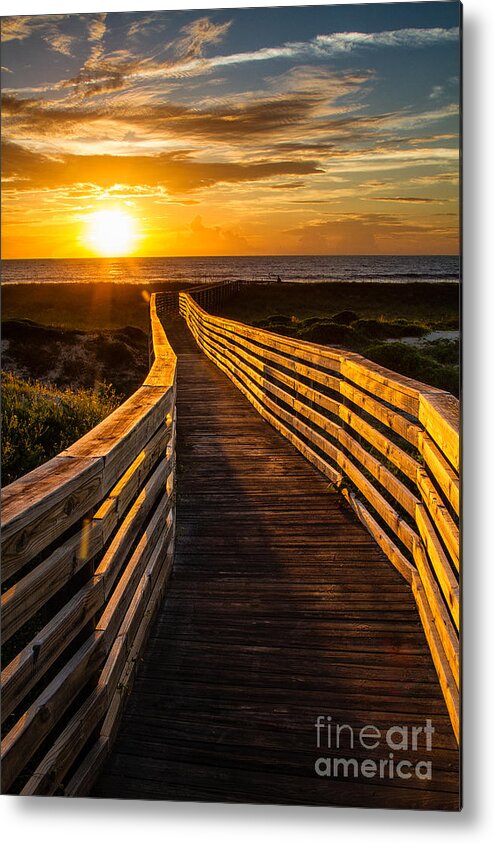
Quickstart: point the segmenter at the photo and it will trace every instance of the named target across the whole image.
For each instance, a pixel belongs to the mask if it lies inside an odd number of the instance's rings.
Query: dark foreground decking
[[[168,324],[167,333],[178,354],[178,480],[176,557],[172,576],[125,711],[115,747],[92,793],[104,797],[444,809],[458,808],[458,750],[410,588],[323,477],[257,413],[223,373],[197,349],[182,321]],[[427,752],[423,738],[417,751],[394,752],[394,760],[432,761],[432,781],[363,777],[317,777],[313,766],[319,757],[388,759],[390,750],[383,741],[379,751],[364,750],[342,739],[339,750],[317,749],[315,722],[319,715],[332,716],[334,724],[349,724],[356,730],[371,723],[383,731],[392,726],[423,726],[429,717],[435,729],[432,752]]]

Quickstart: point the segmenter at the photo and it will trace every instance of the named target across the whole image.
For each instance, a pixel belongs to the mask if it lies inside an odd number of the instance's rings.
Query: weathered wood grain
[[[101,632],[90,636],[86,641],[20,718],[2,741],[2,790],[7,792],[17,777],[44,740],[49,735],[71,703],[97,672],[103,663],[105,655],[105,639]]]
[[[422,598],[430,601],[427,611],[437,625],[445,650],[457,676],[457,638],[448,616],[443,618],[441,607],[458,623],[458,584],[453,569],[459,569],[459,540],[458,529],[448,508],[459,512],[459,482],[453,466],[457,464],[458,441],[457,402],[442,391],[392,372],[355,354],[305,343],[207,314],[190,295],[181,295],[181,311],[199,347],[232,381],[266,419],[337,485],[380,546],[410,583],[416,555],[428,554],[432,568],[421,566],[424,583]],[[373,425],[370,416],[418,450],[413,454]],[[365,507],[343,479],[347,477],[366,501]],[[382,523],[397,537],[408,553],[406,558]],[[402,472],[403,481],[388,467],[390,462]],[[433,526],[425,507],[437,523]],[[427,471],[420,465],[425,460]]]
[[[5,488],[2,492],[2,582],[7,581],[21,570],[34,556],[42,551],[60,535],[80,519],[103,494],[103,459],[89,456],[75,458],[71,455],[60,455],[27,474]]]
[[[104,601],[104,580],[92,578],[42,629],[27,646],[21,650],[2,672],[2,721],[6,719],[22,701],[32,688],[44,675],[54,662],[93,618]]]
[[[244,364],[225,343],[218,351],[207,336],[203,340],[204,356],[185,329],[175,322],[166,327],[179,352],[177,394],[177,529],[174,569],[142,663],[126,705],[112,753],[101,731],[88,761],[65,787],[65,793],[82,793],[92,781],[91,764],[105,763],[92,791],[93,795],[161,799],[280,802],[314,804],[404,805],[409,807],[458,806],[458,749],[409,583],[417,571],[394,545],[396,571],[334,487],[293,448],[312,450],[292,423],[294,414],[281,415],[273,393],[267,401],[258,381],[247,377],[250,363]],[[384,782],[370,787],[365,780],[322,782],[314,775],[314,721],[321,712],[357,726],[376,721],[383,730],[393,723],[421,724],[430,715],[436,725],[433,784],[403,787]],[[368,516],[385,544],[390,542],[369,511]],[[323,471],[329,464],[319,452],[311,451]]]
[[[460,565],[459,540],[459,530],[438,494],[436,489],[431,481],[429,476],[425,470],[421,469],[417,473],[417,485],[422,497],[433,520],[435,527],[438,531],[449,553],[451,560],[458,572]]]
[[[412,583],[415,597],[422,623],[429,645],[430,650],[439,679],[444,698],[447,706],[452,726],[456,739],[460,744],[460,706],[459,693],[449,664],[443,649],[429,604],[426,598],[424,588],[418,577]]]
[[[2,785],[5,791],[22,787],[19,783],[41,747],[45,756],[21,792],[53,793],[106,714],[115,697],[116,685],[132,650],[134,663],[141,651],[157,598],[156,581],[164,585],[172,554],[175,524],[174,511],[176,359],[156,313],[155,297],[151,298],[151,315],[153,366],[149,378],[119,409],[63,453],[4,490],[3,531],[4,579],[9,585],[2,597],[3,633],[15,655],[2,673],[3,719],[8,719],[2,746]],[[30,626],[42,617],[44,626],[26,644]],[[120,628],[120,661],[112,661]],[[71,716],[75,700],[81,708]]]
[[[457,687],[459,687],[460,666],[459,661],[459,639],[451,618],[441,590],[437,583],[432,571],[432,567],[422,544],[417,544],[414,549],[414,559],[431,615]]]
[[[459,415],[459,402],[453,395],[443,392],[421,395],[419,413],[419,419],[455,469],[459,469],[460,450],[459,433],[460,420]]]
[[[130,796],[194,798],[198,793],[233,802],[271,792],[275,801],[333,804],[401,804],[411,807],[458,805],[458,650],[458,529],[451,512],[459,509],[457,405],[445,394],[344,351],[301,342],[213,316],[201,308],[218,304],[239,288],[237,283],[201,287],[195,294],[150,301],[151,370],[143,386],[105,422],[53,461],[54,481],[47,466],[38,469],[39,492],[31,476],[24,479],[25,503],[8,487],[4,538],[11,589],[4,596],[7,635],[11,635],[86,565],[87,582],[79,582],[33,640],[23,647],[3,673],[8,717],[36,685],[37,697],[18,718],[2,742],[3,788],[10,789],[42,745],[43,755],[21,792],[87,794],[103,761],[108,763],[94,793],[111,796],[115,783]],[[383,726],[433,716],[438,726],[434,785],[332,782],[324,796],[314,775],[310,732],[315,718],[327,708],[357,723],[372,717]],[[176,351],[180,358],[178,426],[179,511],[174,575],[162,608],[158,609],[170,571],[174,548]],[[129,697],[132,680],[156,609],[158,616],[146,660]],[[289,713],[290,756],[279,730],[279,712]],[[164,329],[159,314],[173,314],[178,307],[190,326],[171,320]],[[23,568],[42,552],[46,557],[23,577]],[[245,725],[245,711],[252,712],[258,726]],[[68,540],[62,534],[79,521],[81,525]],[[120,724],[115,753],[110,750]],[[183,775],[192,766],[198,777]]]
[[[85,701],[57,739],[22,790],[20,795],[50,795],[56,792],[63,778],[87,742],[99,722],[107,713],[125,673],[133,670],[149,625],[149,620],[156,606],[156,597],[152,604],[151,599],[158,577],[162,585],[170,570],[171,556],[165,551],[166,533],[162,533],[160,539],[154,543],[148,564],[136,588],[99,677],[96,688]],[[142,623],[146,613],[145,624]]]
[[[432,566],[439,583],[447,605],[457,628],[459,627],[459,588],[458,581],[446,555],[437,537],[436,533],[423,504],[417,504],[416,520],[423,544],[431,561]]]
[[[407,581],[411,584],[415,570],[402,553],[354,494],[347,489],[343,489],[343,494],[354,510],[359,518],[373,536],[378,544],[392,563]]]
[[[164,451],[171,435],[171,428],[161,427],[123,475],[90,521],[84,523],[78,533],[67,540],[48,557],[2,595],[2,637],[5,642],[80,570],[105,544],[131,501],[136,495],[141,485],[142,481],[160,453]]]
[[[419,449],[434,479],[444,494],[446,500],[451,506],[456,514],[459,515],[460,509],[460,487],[458,475],[446,460],[438,447],[427,433],[422,432],[419,436]]]
[[[74,595],[52,619],[2,672],[2,721],[6,718],[29,690],[44,674],[54,661],[84,627],[88,620],[95,617],[97,610],[103,606],[126,559],[135,540],[139,535],[145,521],[154,506],[157,494],[162,491],[173,471],[172,461],[168,459],[160,462],[138,495],[136,500],[123,520],[90,581]],[[27,589],[22,589],[18,603],[21,612]],[[46,599],[41,589],[41,600]]]

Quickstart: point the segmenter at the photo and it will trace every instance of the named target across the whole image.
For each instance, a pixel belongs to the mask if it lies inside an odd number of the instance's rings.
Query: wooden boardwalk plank
[[[181,319],[166,324],[167,333],[178,355],[177,438],[178,481],[176,558],[166,597],[160,610],[112,752],[92,793],[101,797],[445,809],[459,808],[458,750],[411,591],[354,515],[318,472],[258,414],[228,379],[198,350]],[[425,752],[425,744],[398,757],[432,761],[432,780],[389,778],[320,778],[313,769],[318,756],[333,757],[335,750],[317,749],[315,723],[318,715],[331,715],[335,724],[350,724],[355,731],[371,723],[384,732],[392,726],[423,726],[429,717],[435,729],[432,752]],[[338,757],[388,758],[389,748],[384,744],[377,754],[342,743]]]

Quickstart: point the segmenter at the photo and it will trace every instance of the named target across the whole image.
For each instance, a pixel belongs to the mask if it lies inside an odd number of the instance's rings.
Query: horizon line
[[[422,257],[427,258],[440,257],[463,258],[461,253],[391,253],[369,253],[302,253],[298,254],[292,253],[261,254],[257,255],[247,254],[225,255],[154,255],[100,256],[48,257],[39,256],[35,257],[20,257],[0,258],[2,262],[21,260],[76,260],[113,261],[118,260],[122,261],[137,260],[201,260],[208,259],[213,260],[246,258],[250,259],[277,258],[300,258],[325,257],[366,258],[395,257],[399,258],[414,257]]]

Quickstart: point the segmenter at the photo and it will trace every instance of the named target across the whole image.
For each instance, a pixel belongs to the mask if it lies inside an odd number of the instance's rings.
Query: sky
[[[459,234],[459,5],[453,1],[391,4],[23,16],[2,18],[2,257],[7,258],[89,257],[107,236],[104,228],[95,239],[94,232],[106,219],[120,227],[119,247],[142,256],[305,254],[457,254]]]

